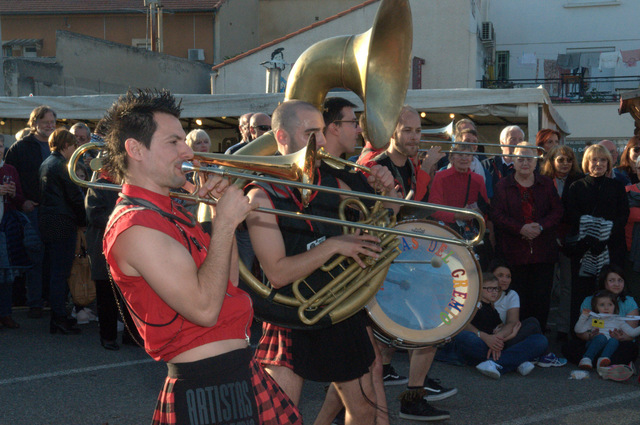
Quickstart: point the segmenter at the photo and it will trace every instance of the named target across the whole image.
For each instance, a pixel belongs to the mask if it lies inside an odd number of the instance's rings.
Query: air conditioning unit
[[[205,58],[204,53],[204,49],[188,49],[188,59],[192,61],[204,61]]]
[[[492,22],[486,21],[487,22],[482,22],[481,32],[480,34],[480,38],[483,43],[493,43],[495,40],[495,33],[494,29],[493,24]]]

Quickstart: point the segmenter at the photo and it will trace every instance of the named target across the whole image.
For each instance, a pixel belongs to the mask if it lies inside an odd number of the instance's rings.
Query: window
[[[23,56],[26,57],[37,57],[37,50],[36,46],[24,46],[23,49]]]
[[[496,80],[500,80],[504,81],[509,79],[509,51],[496,51],[496,63],[495,67],[496,71]]]
[[[149,40],[144,38],[134,38],[136,39],[132,39],[132,46],[140,49],[147,50],[151,50],[151,44]]]

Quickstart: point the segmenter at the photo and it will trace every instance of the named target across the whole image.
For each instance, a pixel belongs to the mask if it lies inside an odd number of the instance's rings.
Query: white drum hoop
[[[479,264],[472,250],[461,245],[453,245],[422,239],[399,237],[402,241],[398,249],[402,252],[390,267],[384,283],[376,295],[366,306],[368,312],[373,322],[374,333],[379,340],[391,346],[407,349],[416,349],[448,342],[465,327],[475,314],[480,294],[482,276]],[[409,220],[398,223],[395,227],[402,230],[437,236],[461,239],[460,235],[451,229],[430,220]]]

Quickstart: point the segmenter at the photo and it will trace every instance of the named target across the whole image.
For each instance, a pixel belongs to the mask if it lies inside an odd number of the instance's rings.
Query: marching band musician
[[[248,334],[253,313],[250,296],[238,288],[238,268],[234,229],[256,207],[240,191],[218,176],[209,177],[197,194],[202,197],[210,194],[220,199],[213,212],[212,237],[206,235],[193,217],[169,197],[170,188],[180,187],[187,181],[180,165],[194,155],[185,142],[185,134],[179,120],[180,108],[173,96],[167,92],[138,91],[123,95],[107,112],[108,132],[106,137],[108,170],[124,183],[119,203],[110,218],[105,234],[104,249],[113,279],[119,288],[143,338],[147,353],[156,360],[167,361],[168,373],[164,387],[159,396],[153,420],[154,424],[214,423],[218,424],[245,423],[266,424],[301,423],[299,412],[288,397],[251,357]]]
[[[326,99],[323,105],[322,112],[325,125],[324,135],[326,143],[325,150],[334,157],[340,157],[345,154],[353,152],[363,130],[354,112],[355,104],[341,97],[332,97]],[[375,342],[371,326],[366,327],[376,355],[375,360],[371,367],[372,378],[378,408],[376,412],[376,425],[389,424],[386,399],[382,377],[382,360],[380,352]],[[351,189],[360,192],[374,193],[373,189],[369,186],[366,176],[362,172],[353,173],[352,170],[336,169],[323,162],[320,167],[322,172],[331,173],[336,177],[348,184]],[[331,385],[328,389],[324,404],[316,420],[315,425],[329,424],[343,407],[338,396],[335,386]],[[386,167],[377,166],[383,173],[390,173]],[[397,204],[389,205],[397,213]],[[398,195],[394,193],[385,195]]]
[[[375,422],[376,397],[373,386],[370,368],[374,359],[374,351],[366,329],[366,317],[360,312],[330,327],[317,330],[289,329],[265,322],[263,326],[263,336],[255,355],[295,403],[299,402],[303,379],[333,383],[346,410],[345,423],[369,425]],[[342,235],[339,226],[256,213],[250,213],[247,222],[252,244],[264,272],[272,287],[281,288],[309,275],[318,282],[328,282],[332,277],[318,269],[337,254],[350,257],[364,268],[365,264],[360,255],[376,258],[381,250],[378,237],[362,234]],[[272,117],[273,130],[280,154],[288,154],[304,148],[310,135],[315,134],[317,147],[325,145],[323,133],[325,126],[321,113],[311,104],[296,99],[279,104]],[[300,212],[303,207],[298,193],[285,186],[254,183],[249,187],[248,197],[259,206]],[[316,191],[304,213],[336,218],[339,196]],[[331,175],[318,170],[315,184],[333,187],[348,187]],[[379,174],[376,169],[370,182],[393,191],[393,180],[390,175]]]
[[[439,147],[432,147],[420,165],[413,162],[417,157],[421,134],[421,120],[418,111],[409,106],[404,106],[401,111],[396,128],[386,151],[375,157],[366,165],[371,167],[377,164],[385,165],[391,170],[404,197],[413,190],[415,200],[423,200],[427,194],[427,186],[430,180],[430,175],[436,163],[444,156]],[[388,383],[392,385],[407,383],[408,391],[402,394],[400,418],[422,420],[444,420],[450,417],[449,412],[432,407],[427,401],[439,401],[457,394],[457,388],[446,388],[439,384],[439,380],[429,378],[427,374],[433,362],[436,351],[436,347],[427,347],[410,351],[410,368],[408,382],[405,378],[392,373],[385,377],[385,381],[390,378],[399,381]],[[378,342],[383,358],[383,368],[393,372],[390,362],[394,349]]]

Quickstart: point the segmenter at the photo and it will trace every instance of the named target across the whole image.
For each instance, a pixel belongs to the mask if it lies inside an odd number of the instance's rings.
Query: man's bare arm
[[[247,223],[252,245],[263,269],[271,284],[277,288],[284,286],[305,277],[323,265],[334,255],[341,254],[353,258],[364,268],[364,263],[358,255],[360,254],[377,258],[380,248],[377,244],[380,240],[374,236],[364,235],[347,235],[331,237],[319,245],[303,253],[287,257],[283,238],[274,215],[254,212],[247,217]],[[273,208],[265,192],[259,189],[253,189],[248,194],[251,202],[265,208]]]

